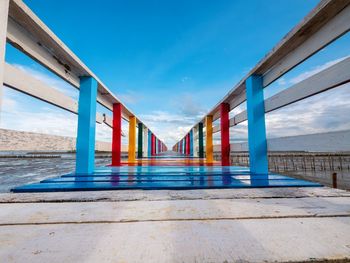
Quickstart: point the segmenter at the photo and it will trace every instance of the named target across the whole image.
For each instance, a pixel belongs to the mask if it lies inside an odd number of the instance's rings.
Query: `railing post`
[[[250,169],[252,173],[261,174],[267,174],[268,172],[267,144],[266,138],[265,115],[263,90],[262,77],[258,75],[251,75],[246,81],[247,110],[248,120],[248,133],[249,151]]]
[[[1,115],[2,105],[3,81],[4,77],[5,57],[6,42],[7,30],[8,13],[9,9],[9,0],[1,0],[0,3],[0,124],[1,122]]]
[[[198,146],[198,126],[195,126],[193,129],[193,155],[194,157],[198,157],[198,150],[197,152]],[[197,139],[195,138],[196,136],[197,133]]]
[[[213,163],[213,130],[212,125],[213,117],[210,115],[206,117],[206,162],[209,163]]]
[[[143,138],[144,136],[143,141],[144,145],[143,146],[143,155],[144,157],[148,157],[149,156],[148,153],[148,128],[144,127],[143,132]]]
[[[130,162],[131,163],[136,161],[136,139],[136,117],[134,116],[130,116],[129,119],[129,133],[128,158],[128,162]]]
[[[193,140],[193,128],[190,132],[189,136],[190,140],[190,148],[189,146],[190,150],[190,156],[193,157],[193,152],[194,154],[193,147],[194,149],[193,145],[194,147]]]
[[[92,174],[94,170],[95,148],[95,140],[96,118],[96,110],[97,88],[97,82],[94,78],[90,77],[81,77],[80,80],[79,101],[78,110],[78,127],[77,131],[76,152],[76,174]]]
[[[189,155],[190,153],[190,143],[189,132],[186,136],[186,155]]]
[[[153,149],[153,153],[154,151],[153,155],[156,155],[157,153],[157,138],[158,137],[154,136]]]
[[[147,148],[148,152],[148,157],[151,157],[152,155],[152,133],[149,129],[148,132],[148,150]]]
[[[143,125],[140,121],[138,124],[138,153],[137,158],[143,158]]]
[[[153,133],[152,134],[151,149],[151,155],[154,156],[155,154],[155,137]]]
[[[113,118],[112,139],[112,166],[120,166],[121,164],[121,140],[122,126],[121,128],[122,122],[122,106],[120,103],[116,103],[114,104],[113,105]]]
[[[230,105],[227,103],[222,103],[220,106],[220,118],[221,138],[221,158],[222,166],[230,166],[230,149],[229,128],[229,117]]]
[[[198,142],[199,152],[198,150],[199,154],[199,158],[204,158],[204,143],[203,128],[203,124],[201,121],[198,125]]]

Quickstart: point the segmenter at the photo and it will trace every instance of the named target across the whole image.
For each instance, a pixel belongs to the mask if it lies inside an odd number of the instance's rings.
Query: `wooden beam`
[[[33,97],[40,100],[68,111],[75,114],[78,114],[78,103],[72,98],[55,89],[48,86],[41,81],[32,77],[28,74],[17,68],[7,63],[5,63],[4,85],[8,87]],[[104,118],[101,113],[97,113],[96,118],[96,122],[101,123],[103,122]]]
[[[330,43],[350,30],[350,6],[346,7],[338,13],[339,7],[337,7],[338,3],[342,8],[348,1],[335,0],[337,1],[329,1],[325,6],[329,5],[328,12],[320,10],[325,16],[320,19],[313,18],[314,23],[291,37],[291,39],[280,48],[286,51],[275,52],[273,61],[269,62],[273,66],[262,67],[257,69],[257,74],[260,71],[264,72],[263,85],[265,87],[290,70],[323,48]],[[337,14],[335,17],[329,18],[330,12]],[[305,34],[306,32],[309,37],[305,38]],[[298,46],[294,47],[296,45],[295,41],[297,41]],[[315,33],[311,34],[310,35],[310,30]],[[327,23],[324,21],[328,19]],[[280,55],[276,53],[283,53]]]
[[[214,115],[213,121],[215,121],[221,103],[230,103],[230,109],[233,109],[246,100],[245,89],[245,82],[248,77],[254,74],[263,75],[263,83],[264,87],[296,66],[314,54],[318,51],[344,34],[350,30],[350,0],[323,0],[296,26],[251,70],[248,74],[231,89],[229,93],[210,110],[207,115]],[[205,119],[205,116],[201,121],[202,123]]]
[[[113,103],[122,103],[83,62],[33,13],[33,12],[22,0],[11,0],[9,8],[9,22],[7,36],[7,41],[21,51],[75,87],[79,89],[79,77],[86,76],[92,76],[98,83],[98,88],[97,101],[102,105],[113,112]],[[123,108],[122,117],[128,121],[130,116],[135,116],[123,103]],[[141,122],[138,118],[136,122]]]
[[[267,113],[299,101],[315,95],[326,91],[333,88],[337,87],[350,81],[350,57],[348,57],[343,60],[300,82],[289,88],[284,90],[265,100],[265,112]],[[243,111],[230,119],[230,127],[234,126],[247,120],[247,111]],[[216,126],[212,129],[216,132],[220,131],[220,126]]]

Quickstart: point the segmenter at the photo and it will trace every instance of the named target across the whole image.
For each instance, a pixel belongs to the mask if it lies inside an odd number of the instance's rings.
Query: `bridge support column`
[[[193,128],[190,132],[189,136],[190,142],[190,148],[189,146],[190,150],[190,156],[192,157],[194,156],[194,152],[193,150],[194,146],[193,135]]]
[[[131,116],[129,119],[129,133],[128,158],[128,162],[130,162],[131,163],[136,161],[136,122],[136,118],[135,116]]]
[[[186,138],[186,155],[189,155],[190,153],[190,134],[188,133],[185,138]]]
[[[198,145],[199,149],[198,150],[199,158],[204,158],[204,144],[203,127],[203,123],[199,123],[198,126]]]
[[[212,128],[213,117],[210,115],[206,117],[206,162],[209,163],[213,163],[213,126]]]
[[[3,81],[4,77],[5,57],[6,42],[7,30],[8,13],[9,9],[9,0],[3,0],[1,1],[0,2],[0,84],[0,124],[1,122],[1,115],[2,105]]]
[[[198,157],[198,126],[195,126],[193,130],[193,155],[194,157]]]
[[[121,164],[121,140],[122,126],[121,128],[122,122],[122,106],[120,103],[116,103],[114,104],[113,105],[113,119],[112,140],[112,166],[120,166]]]
[[[144,127],[143,132],[143,155],[144,157],[148,157],[149,156],[148,153],[148,128]]]
[[[157,137],[155,137],[154,148],[155,155],[157,155],[158,151],[158,141]]]
[[[96,110],[97,88],[97,82],[94,78],[90,77],[81,77],[80,80],[79,103],[78,108],[78,125],[76,145],[76,174],[92,174],[94,170],[95,148],[95,140],[96,118]]]
[[[137,149],[138,151],[137,158],[143,158],[143,125],[140,121],[140,123],[138,123],[138,149]]]
[[[155,154],[155,137],[153,133],[152,132],[152,136],[151,151],[151,155],[154,156]]]
[[[148,153],[148,157],[151,157],[152,155],[152,150],[151,152],[152,148],[152,134],[150,130],[148,130],[148,147],[147,149]]]
[[[249,160],[250,158],[250,169],[252,173],[261,174],[268,174],[268,168],[267,145],[266,136],[265,115],[263,89],[262,77],[257,75],[251,75],[246,81],[247,106],[248,126]]]
[[[229,128],[229,117],[230,105],[227,103],[222,103],[220,106],[220,115],[221,141],[221,160],[222,166],[230,166],[230,149]]]

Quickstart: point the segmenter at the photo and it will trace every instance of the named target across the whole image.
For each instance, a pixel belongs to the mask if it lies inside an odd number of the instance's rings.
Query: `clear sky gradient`
[[[201,0],[157,1],[114,1],[110,0],[90,1],[52,0],[48,1],[26,0],[25,2],[86,65],[138,116],[162,139],[171,146],[187,132],[190,127],[208,111],[289,31],[317,4],[317,0],[267,0],[205,1]],[[344,101],[350,99],[349,87],[347,86],[329,92],[304,102],[283,109],[267,116],[268,133],[270,137],[329,131],[350,128],[350,108]],[[76,116],[5,88],[4,109],[1,120],[1,127],[12,129],[25,130],[72,136],[76,135]],[[273,84],[265,90],[265,97],[270,96],[350,54],[349,34],[335,42]],[[7,46],[7,61],[29,72],[71,96],[77,99],[77,91],[11,47]],[[231,129],[232,140],[238,141],[246,139],[246,123]],[[109,141],[111,133],[109,128],[99,125],[97,139]],[[310,111],[305,111],[305,105],[309,107]],[[99,106],[101,112],[106,110]]]

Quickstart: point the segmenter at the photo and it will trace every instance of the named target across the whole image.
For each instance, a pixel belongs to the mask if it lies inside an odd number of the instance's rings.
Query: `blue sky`
[[[78,1],[58,0],[42,1],[26,0],[25,2],[84,62],[114,93],[162,139],[170,146],[183,136],[193,124],[215,105],[263,56],[317,4],[316,0],[218,1]],[[1,119],[1,127],[71,136],[75,136],[76,116],[5,88],[3,115]],[[304,109],[303,103],[299,103],[267,116],[268,133],[270,137],[327,131],[350,128],[349,108],[341,104],[349,94],[349,87],[343,87],[330,92],[338,100],[327,102],[333,111],[323,113],[332,123],[337,122],[331,129],[326,125],[320,125],[313,116],[318,114],[307,115],[301,125],[287,126],[301,119],[297,109]],[[349,34],[332,45],[326,48],[265,90],[265,97],[269,96],[326,66],[350,54]],[[6,60],[31,73],[51,85],[76,98],[77,91],[8,45]],[[232,129],[232,140],[246,140],[246,123]],[[109,128],[98,125],[98,140],[110,140],[111,133]],[[290,112],[294,112],[297,119],[283,124],[284,117],[291,118]],[[315,99],[316,108],[325,101],[320,97]],[[343,114],[336,113],[339,109],[334,110],[334,105],[341,105]],[[106,111],[100,106],[99,112]],[[13,115],[15,111],[22,113]]]

